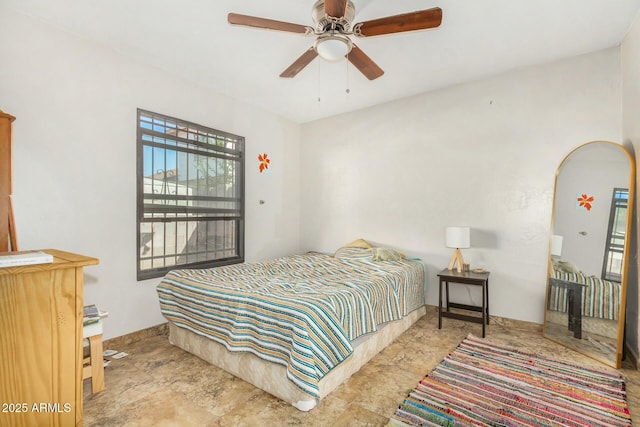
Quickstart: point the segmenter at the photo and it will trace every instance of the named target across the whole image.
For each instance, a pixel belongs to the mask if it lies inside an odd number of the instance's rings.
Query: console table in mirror
[[[580,146],[567,155],[558,168],[556,175],[549,253],[549,263],[543,332],[544,336],[612,367],[620,368],[623,349],[626,293],[631,223],[631,210],[633,206],[635,177],[635,161],[622,145],[604,141],[595,141]]]

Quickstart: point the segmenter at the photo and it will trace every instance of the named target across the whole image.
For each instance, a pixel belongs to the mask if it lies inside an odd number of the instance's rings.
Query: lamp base
[[[448,270],[453,270],[457,262],[457,270],[460,274],[463,270],[464,261],[461,250],[459,248],[454,251],[448,267]]]

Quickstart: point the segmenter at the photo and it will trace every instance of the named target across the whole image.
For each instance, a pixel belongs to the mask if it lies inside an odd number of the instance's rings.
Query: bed
[[[425,314],[424,299],[425,275],[423,262],[406,259],[396,252],[385,248],[343,247],[333,255],[311,252],[264,262],[243,264],[207,269],[174,270],[166,275],[157,288],[162,313],[169,320],[170,340],[174,344],[290,403],[300,410],[309,410]]]
[[[621,290],[621,283],[601,279],[596,276],[586,274],[570,263],[554,260],[551,270],[551,274],[553,278],[565,281],[584,285],[582,290],[581,311],[581,316],[590,317],[607,320],[618,320],[620,308]],[[550,286],[548,298],[548,309],[552,311],[566,312],[568,306],[567,302],[568,296],[567,288]]]

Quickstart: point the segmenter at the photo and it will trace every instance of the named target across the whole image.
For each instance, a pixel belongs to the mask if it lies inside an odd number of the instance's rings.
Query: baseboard
[[[104,341],[103,345],[105,349],[116,349],[125,347],[125,346],[143,339],[155,336],[168,336],[169,332],[168,323],[163,323],[158,325],[110,339]],[[542,325],[536,323],[495,316],[490,316],[490,324],[497,325],[513,329],[526,330],[536,332],[542,332]],[[437,314],[438,306],[426,305],[426,310]],[[633,356],[633,360],[637,362],[637,357],[627,350],[628,357]]]
[[[169,332],[168,323],[163,323],[158,325],[110,339],[103,342],[104,349],[117,349],[125,347],[125,346],[143,339],[155,336],[168,336]],[[540,324],[512,319],[496,316],[490,316],[490,324],[498,325],[512,329],[529,330],[529,331],[542,332],[542,325]],[[437,314],[438,306],[426,305],[426,310]],[[627,349],[628,357],[633,356],[634,364],[637,358]]]
[[[168,336],[169,332],[168,323],[163,323],[152,327],[137,331],[107,340],[103,343],[104,349],[108,349],[112,348],[117,349],[149,337],[158,336]],[[518,320],[496,316],[490,316],[490,324],[494,324],[513,329],[527,330],[537,332],[542,332],[542,324]],[[625,344],[625,357],[630,365],[640,370],[639,359],[637,355]],[[426,310],[437,314],[438,306],[426,305]]]
[[[524,321],[502,317],[490,315],[489,318],[489,325],[497,325],[511,329],[525,330],[534,332],[538,332],[542,333],[542,329],[543,325],[538,323]],[[427,311],[432,311],[437,314],[438,310],[438,306],[426,305]]]
[[[168,323],[164,323],[148,328],[106,340],[103,343],[104,349],[117,349],[125,347],[125,346],[143,339],[155,336],[168,336]]]

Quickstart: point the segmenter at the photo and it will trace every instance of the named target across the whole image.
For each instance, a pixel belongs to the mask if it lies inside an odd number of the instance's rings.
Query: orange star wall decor
[[[268,167],[270,163],[270,159],[268,157],[266,153],[262,154],[258,154],[259,165],[259,170],[261,174],[264,170],[268,170]]]
[[[576,205],[576,209],[584,209],[588,211],[592,210],[592,204],[594,201],[594,196],[589,196],[585,193],[581,194],[578,194],[577,199]]]

